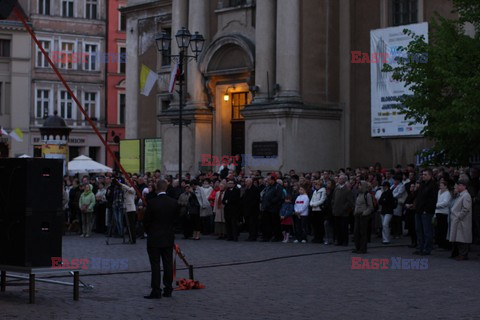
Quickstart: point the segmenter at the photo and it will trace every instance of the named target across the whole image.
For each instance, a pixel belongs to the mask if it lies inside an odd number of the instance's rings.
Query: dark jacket
[[[245,190],[242,199],[243,208],[243,212],[244,216],[254,216],[258,215],[259,210],[260,198],[260,192],[258,188],[252,185],[249,189],[245,188]]]
[[[112,183],[106,190],[106,195],[107,204],[107,208],[112,208],[113,204],[114,196],[114,186]]]
[[[393,214],[395,207],[394,199],[392,189],[388,189],[382,193],[378,203],[381,207],[381,214]]]
[[[435,213],[438,194],[438,190],[436,182],[432,179],[428,182],[422,182],[419,188],[415,202],[416,213],[421,214],[425,212],[432,215]]]
[[[266,212],[275,213],[279,213],[282,204],[283,194],[283,188],[278,184],[276,183],[272,186],[268,186],[265,190],[262,199],[261,204],[262,202],[262,211]]]
[[[145,214],[143,222],[147,236],[147,247],[173,247],[174,243],[174,224],[178,216],[179,208],[176,200],[164,194],[162,194],[149,201]]]
[[[177,200],[178,200],[180,196],[184,191],[181,186],[173,187],[170,184],[169,187],[167,189],[167,195]]]
[[[236,213],[238,210],[240,202],[240,191],[236,186],[232,188],[228,188],[225,192],[222,202],[224,206],[224,209],[225,213]]]
[[[352,191],[345,185],[344,187],[337,186],[335,190],[334,195],[332,199],[332,210],[333,216],[340,217],[348,217],[350,212],[352,212],[354,204],[353,201],[354,200]]]

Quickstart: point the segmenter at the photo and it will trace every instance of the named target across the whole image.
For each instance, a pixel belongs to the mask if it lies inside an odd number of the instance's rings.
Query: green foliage
[[[408,54],[428,54],[428,63],[417,63],[413,61],[398,61],[398,66],[393,68],[389,65],[384,65],[383,71],[393,72],[393,79],[403,81],[412,89],[413,95],[403,95],[398,101],[402,103],[399,108],[408,117],[419,123],[427,124],[423,132],[425,136],[435,141],[435,147],[431,150],[432,154],[442,155],[443,161],[454,164],[467,164],[470,156],[480,153],[480,41],[479,32],[472,38],[464,33],[464,23],[469,22],[476,26],[480,26],[480,0],[454,0],[457,12],[461,13],[461,19],[451,20],[438,16],[430,24],[429,41],[427,45],[423,36],[418,36],[405,28],[404,33],[410,35],[412,39],[408,46],[401,49]]]

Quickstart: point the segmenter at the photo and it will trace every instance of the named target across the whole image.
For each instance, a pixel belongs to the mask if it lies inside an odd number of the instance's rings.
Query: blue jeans
[[[432,222],[433,214],[421,214],[415,213],[415,219],[417,238],[417,247],[418,251],[430,254],[433,248],[433,229]]]
[[[114,218],[116,221],[116,232],[117,232],[119,236],[123,236],[124,227],[123,224],[123,216],[124,208],[120,208],[114,207],[111,209],[113,210]]]

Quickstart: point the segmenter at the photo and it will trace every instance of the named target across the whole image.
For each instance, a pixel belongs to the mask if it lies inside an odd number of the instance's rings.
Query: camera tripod
[[[107,236],[106,245],[110,245],[110,240],[112,236],[114,230],[116,230],[119,224],[117,220],[116,214],[115,214],[112,209],[111,216],[111,222],[108,229],[108,234]],[[129,219],[125,210],[122,210],[121,219],[125,218],[126,221],[128,234],[130,235],[128,244],[132,244],[132,232]],[[126,243],[125,238],[125,234],[124,230],[120,230],[121,235],[123,239],[123,243],[114,243],[117,244],[124,244]],[[112,245],[114,244],[113,242]]]

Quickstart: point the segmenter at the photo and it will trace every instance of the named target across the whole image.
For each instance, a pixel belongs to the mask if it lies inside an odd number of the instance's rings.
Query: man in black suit
[[[226,225],[227,237],[227,241],[238,241],[238,221],[239,209],[240,195],[240,191],[235,184],[233,180],[229,180],[227,184],[227,188],[228,188],[225,192],[222,202],[224,206],[224,213]]]
[[[176,200],[166,195],[168,184],[167,180],[158,180],[156,187],[158,193],[157,197],[148,202],[147,207],[143,221],[147,235],[147,250],[149,257],[152,272],[151,279],[151,286],[152,290],[150,295],[144,297],[147,299],[160,299],[162,291],[160,287],[160,257],[162,261],[164,271],[163,278],[164,290],[163,297],[171,297],[172,292],[173,272],[173,259],[174,233],[174,224],[178,214],[178,206]]]
[[[245,188],[244,193],[242,197],[243,210],[243,214],[246,220],[248,227],[249,234],[248,241],[256,241],[257,237],[257,229],[259,217],[260,193],[257,187],[253,186],[253,181],[250,177],[245,180]]]

